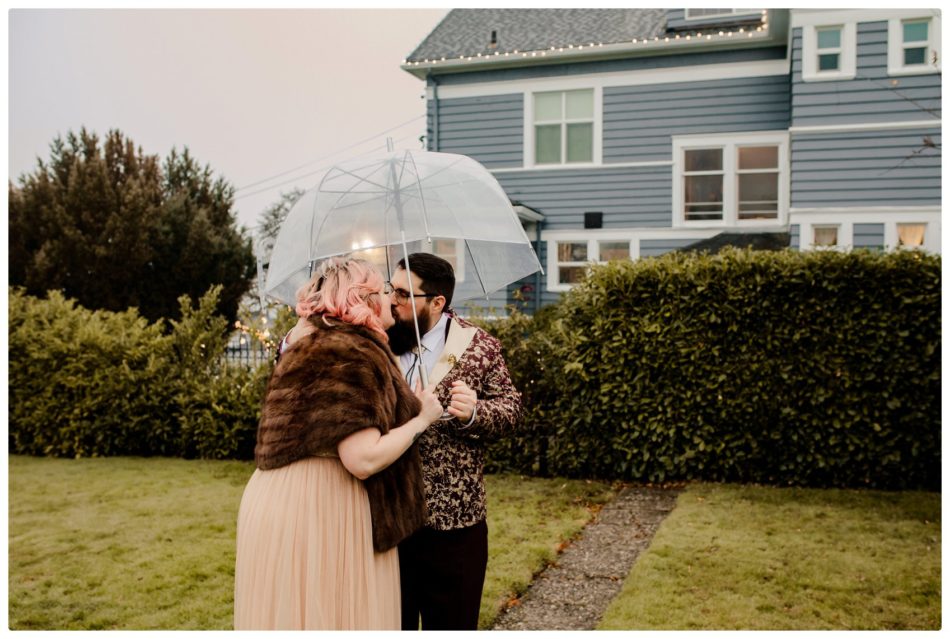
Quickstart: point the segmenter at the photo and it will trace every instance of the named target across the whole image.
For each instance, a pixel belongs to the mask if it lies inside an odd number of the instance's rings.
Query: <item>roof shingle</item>
[[[406,59],[410,62],[499,52],[540,50],[571,45],[608,44],[655,37],[664,33],[666,26],[666,9],[453,9]],[[497,47],[490,47],[492,31],[496,32]]]

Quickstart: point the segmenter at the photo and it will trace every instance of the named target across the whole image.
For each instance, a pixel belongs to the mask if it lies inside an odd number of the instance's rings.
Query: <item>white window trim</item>
[[[887,46],[888,64],[888,75],[894,76],[927,74],[940,73],[942,61],[941,50],[941,20],[938,9],[938,15],[934,15],[930,12],[906,15],[899,18],[893,18],[888,21],[888,42]],[[903,61],[903,35],[902,22],[910,20],[922,20],[929,19],[930,23],[927,46],[929,50],[936,53],[937,61],[936,65],[931,64],[929,60],[924,64],[920,65],[904,66]]]
[[[547,254],[548,260],[548,291],[568,291],[575,285],[560,282],[559,266],[588,266],[600,263],[599,242],[612,242],[627,241],[629,246],[630,260],[636,259],[633,250],[639,251],[639,243],[635,248],[629,232],[605,235],[600,233],[595,237],[584,237],[582,232],[576,237],[562,237],[548,240],[548,250]],[[557,251],[557,243],[583,243],[587,245],[587,253],[588,259],[584,262],[562,262],[558,260]]]
[[[799,225],[799,250],[812,250],[814,248],[804,243],[813,239],[813,227],[832,224],[839,225],[838,241],[840,250],[852,250],[854,225],[859,224],[884,224],[884,245],[886,252],[898,249],[897,223],[915,223],[926,224],[923,251],[940,254],[941,250],[941,212],[939,208],[919,207],[909,207],[905,209],[885,207],[859,207],[854,208],[802,209],[792,211],[790,218],[790,225]],[[824,246],[818,250],[827,250]]]
[[[697,21],[714,20],[726,17],[734,17],[748,15],[761,15],[762,11],[754,9],[735,9],[727,10],[727,13],[711,14],[700,16],[690,16],[690,11],[695,10],[688,8],[684,10],[684,21]]]
[[[856,75],[856,22],[847,22],[837,24],[833,23],[802,26],[802,75],[803,81],[809,82],[853,79]],[[841,42],[840,65],[838,70],[830,71],[819,71],[817,63],[818,41],[817,30],[825,27],[841,27]]]
[[[731,133],[715,135],[673,136],[672,215],[674,228],[737,227],[755,227],[785,224],[788,217],[790,168],[789,163],[789,137],[787,132],[766,131],[750,133]],[[778,145],[778,207],[777,218],[769,220],[760,219],[738,220],[738,177],[736,155],[737,146]],[[724,172],[723,189],[723,219],[686,221],[684,212],[683,153],[686,149],[722,147]]]
[[[571,290],[574,285],[562,284],[558,281],[559,277],[557,254],[557,242],[587,243],[589,260],[585,264],[598,263],[599,253],[598,242],[630,241],[630,261],[640,260],[640,241],[654,239],[688,239],[694,241],[706,239],[716,234],[717,230],[698,230],[678,231],[670,228],[640,229],[598,229],[594,230],[576,229],[563,229],[543,231],[541,241],[545,243],[547,250],[545,272],[547,292],[563,292]]]
[[[859,22],[864,23],[885,21],[895,18],[906,18],[926,14],[928,10],[914,9],[862,9],[790,9],[790,27],[795,28],[809,26],[818,26],[849,22]],[[936,9],[931,9],[929,13],[936,11]]]
[[[776,60],[765,60],[638,70],[634,72],[620,71],[511,80],[500,80],[439,86],[438,91],[439,99],[448,99],[523,94],[526,105],[531,93],[591,88],[647,86],[696,81],[705,81],[780,75],[788,75],[791,63],[787,57]],[[426,87],[426,94],[429,100],[434,99],[433,87]]]
[[[845,251],[853,244],[853,223],[847,223],[844,224],[836,222],[819,222],[810,224],[808,228],[809,235],[807,237],[809,243],[803,246],[801,233],[799,236],[799,245],[806,250],[821,250],[826,251],[830,250]],[[837,231],[835,236],[836,244],[832,245],[818,245],[814,242],[816,230],[822,228],[833,228]],[[846,232],[850,241],[846,245],[842,240]]]
[[[528,90],[524,92],[524,112],[523,116],[524,144],[523,150],[524,168],[543,170],[583,169],[602,166],[603,112],[602,104],[603,86],[586,85],[588,86],[569,86],[562,88],[555,88],[540,90]],[[535,160],[535,147],[534,98],[536,93],[591,89],[593,94],[593,134],[592,162],[555,163],[537,164]],[[562,140],[562,155],[566,147],[566,140]],[[566,121],[563,117],[562,122]]]

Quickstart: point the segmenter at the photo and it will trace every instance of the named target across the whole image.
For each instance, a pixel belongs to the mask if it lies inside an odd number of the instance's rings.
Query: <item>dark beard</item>
[[[417,346],[417,342],[414,324],[412,320],[405,321],[395,318],[395,324],[386,331],[389,338],[389,346],[393,353],[398,356],[410,351]],[[430,314],[427,306],[424,310],[417,315],[420,329],[420,336],[425,334],[428,329],[430,318]]]

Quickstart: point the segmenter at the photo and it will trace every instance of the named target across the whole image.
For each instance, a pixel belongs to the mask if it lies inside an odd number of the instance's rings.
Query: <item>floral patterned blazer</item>
[[[500,342],[485,331],[461,319],[449,310],[450,319],[445,346],[432,370],[429,381],[436,384],[437,394],[444,407],[450,403],[450,390],[455,379],[465,381],[477,394],[475,420],[466,426],[456,419],[432,424],[418,440],[429,515],[426,525],[439,530],[448,530],[472,526],[486,518],[486,503],[483,473],[485,445],[513,431],[520,422],[522,411],[521,395],[514,387],[502,355]]]

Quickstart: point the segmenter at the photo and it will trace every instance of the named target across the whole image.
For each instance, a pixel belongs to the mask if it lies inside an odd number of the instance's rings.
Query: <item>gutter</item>
[[[512,205],[518,217],[522,222],[526,221],[535,223],[535,246],[534,248],[536,255],[540,255],[542,236],[542,228],[546,219],[544,215],[533,209],[520,203],[512,202]],[[543,274],[543,267],[534,274],[534,286],[533,311],[535,314],[539,311],[541,304],[541,278]]]
[[[439,84],[437,78],[428,71],[425,78],[432,83],[433,120],[433,141],[432,150],[438,152],[440,148],[439,141],[439,105],[438,88]]]

